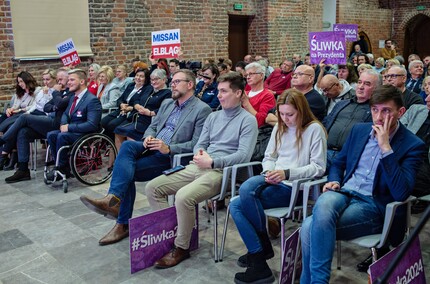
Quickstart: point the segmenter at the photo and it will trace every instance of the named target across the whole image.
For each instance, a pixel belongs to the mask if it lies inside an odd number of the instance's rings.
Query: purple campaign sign
[[[411,283],[409,284],[418,283],[426,283],[426,280],[424,270],[424,266],[422,258],[420,244],[418,236],[412,243],[405,255],[402,258],[388,279],[387,283]],[[392,260],[397,254],[401,246],[399,246],[393,250],[374,263],[370,267],[370,276],[372,283],[379,277],[382,276]]]
[[[177,233],[177,226],[176,207],[170,207],[165,209],[164,209],[131,219],[129,220],[130,250],[131,274],[151,266],[159,259],[171,250]],[[197,208],[196,211],[196,222],[192,234],[190,246],[190,250],[194,250],[198,248],[198,221]]]
[[[346,47],[345,32],[340,31],[338,32],[309,32],[309,36],[310,58],[311,64],[319,64],[322,59],[326,59],[325,62],[327,64],[346,64]]]
[[[279,284],[290,283],[294,283],[295,275],[295,269],[298,262],[300,261],[300,268],[301,266],[301,258],[299,261],[297,256],[302,254],[298,253],[300,248],[299,243],[300,228],[299,228],[289,236],[285,241],[285,242],[282,260],[281,270],[279,278]]]
[[[358,38],[358,25],[354,24],[334,24],[333,26],[333,30],[334,32],[343,31],[345,32],[345,37],[347,42],[353,42],[357,40]]]

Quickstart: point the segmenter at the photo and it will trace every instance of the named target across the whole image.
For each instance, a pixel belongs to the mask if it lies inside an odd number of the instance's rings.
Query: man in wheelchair
[[[80,69],[69,70],[68,86],[70,91],[75,94],[70,100],[67,108],[61,118],[60,130],[51,131],[47,134],[47,138],[53,158],[58,160],[58,165],[55,169],[68,177],[72,176],[71,175],[67,154],[67,151],[61,151],[57,158],[57,153],[61,147],[71,145],[82,136],[89,133],[94,133],[99,131],[102,112],[101,102],[86,89],[86,72]],[[54,170],[47,177],[48,180],[54,180]]]

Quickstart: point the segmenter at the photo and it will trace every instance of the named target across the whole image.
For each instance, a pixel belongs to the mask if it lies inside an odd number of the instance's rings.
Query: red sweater
[[[282,73],[281,69],[277,68],[279,69],[274,70],[266,80],[264,84],[265,88],[275,92],[275,95],[279,95],[285,90],[291,88],[291,84],[292,72],[286,73]]]
[[[258,125],[258,127],[260,127],[266,124],[265,120],[268,114],[268,112],[276,106],[276,101],[274,95],[267,89],[263,89],[260,93],[255,96],[251,98],[249,98],[250,103],[252,106],[257,112],[256,117]],[[245,92],[248,96],[249,91]]]

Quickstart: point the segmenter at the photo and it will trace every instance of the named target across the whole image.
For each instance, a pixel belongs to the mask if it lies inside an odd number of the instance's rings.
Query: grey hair
[[[95,72],[98,73],[99,69],[100,69],[100,65],[96,63],[93,63],[89,65],[89,69],[91,66]]]
[[[378,81],[378,86],[382,85],[383,81],[382,83],[382,75],[377,71],[373,69],[365,69],[362,74],[367,73],[365,74],[371,75],[377,77]]]
[[[422,61],[420,60],[414,60],[410,62],[408,67],[409,71],[414,65],[419,64],[423,66],[424,68],[424,65]]]
[[[266,73],[266,67],[257,62],[253,62],[248,64],[247,64],[245,68],[246,72],[247,71],[252,68],[255,68],[256,70],[256,72],[264,74]]]
[[[161,69],[154,69],[150,76],[151,77],[153,77],[154,76],[164,80],[167,76],[165,70]]]

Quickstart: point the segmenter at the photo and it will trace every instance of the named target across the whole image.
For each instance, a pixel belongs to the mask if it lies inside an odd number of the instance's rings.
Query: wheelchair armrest
[[[411,208],[411,201],[417,199],[413,196],[409,196],[406,200],[402,201],[395,201],[387,204],[385,212],[384,226],[382,232],[380,241],[378,245],[377,244],[377,248],[384,246],[388,238],[392,224],[394,220],[396,211],[397,211],[398,207],[407,204],[407,211],[406,215],[407,221],[406,223],[407,229],[410,228]]]
[[[193,154],[195,153],[182,153],[180,154],[175,154],[173,158],[172,164],[172,168],[173,167],[180,165],[181,165],[182,159],[188,157],[195,155]]]

